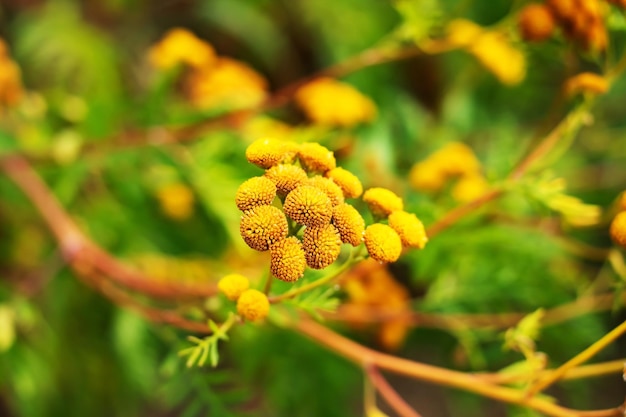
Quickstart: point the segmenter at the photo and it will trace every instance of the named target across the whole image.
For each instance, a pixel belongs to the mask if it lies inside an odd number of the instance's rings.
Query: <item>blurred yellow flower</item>
[[[476,57],[484,67],[493,73],[501,83],[508,85],[513,85],[518,84],[525,78],[526,72],[526,59],[522,51],[514,47],[509,40],[504,34],[494,31],[484,33],[477,38],[473,44],[468,47],[468,51]]]
[[[271,259],[270,266],[270,270],[273,276],[283,281],[290,282],[296,281],[303,276],[307,264],[302,244],[297,237],[291,236],[274,244],[270,248]]]
[[[451,45],[459,47],[466,47],[471,45],[484,31],[482,27],[471,21],[464,19],[456,19],[451,21],[450,21],[446,27],[447,36],[447,40]]]
[[[21,79],[21,73],[19,67],[14,61],[10,59],[8,52],[8,48],[5,42],[0,38],[0,109],[5,106],[11,106],[16,104],[23,96],[23,91]]]
[[[167,216],[175,220],[181,221],[189,218],[193,214],[195,197],[192,190],[187,185],[180,183],[172,183],[159,188],[156,192],[156,197],[159,202],[161,211]]]
[[[250,284],[249,280],[245,276],[238,274],[229,274],[220,279],[218,283],[218,289],[224,294],[231,300],[236,300],[244,291],[248,289]]]
[[[470,174],[462,177],[456,182],[451,191],[452,196],[458,203],[466,203],[476,199],[485,193],[489,188],[489,184],[485,178],[480,174]]]
[[[448,178],[447,174],[441,168],[438,161],[431,159],[428,159],[414,164],[409,173],[409,183],[414,189],[427,192],[435,192],[441,190],[445,185]]]
[[[270,304],[268,298],[264,293],[254,289],[246,289],[239,297],[237,303],[237,312],[245,319],[251,321],[259,321],[265,318],[269,314]]]
[[[338,231],[331,223],[320,227],[306,227],[303,234],[303,247],[305,254],[307,264],[310,268],[317,269],[322,269],[332,264],[340,254],[342,242]]]
[[[150,48],[148,52],[148,59],[152,66],[159,69],[169,69],[179,64],[185,64],[195,68],[208,67],[215,63],[216,57],[213,47],[208,43],[198,38],[192,33],[186,29],[182,28],[174,28],[167,32],[161,40]]]
[[[278,120],[265,116],[260,115],[255,117],[251,117],[242,127],[242,135],[248,139],[254,139],[262,137],[270,137],[284,141],[290,139],[293,133],[293,128],[289,125]]]
[[[376,108],[372,100],[365,96],[353,87],[348,84],[326,77],[319,77],[299,88],[295,96],[296,103],[306,114],[311,121],[324,125],[349,127],[364,122],[372,120],[376,115]]]
[[[571,77],[565,82],[564,89],[566,95],[571,96],[581,93],[593,94],[597,95],[606,93],[609,88],[609,82],[605,77],[591,72],[584,72]]]
[[[613,241],[624,248],[626,248],[626,211],[622,211],[616,215],[611,223],[610,228],[610,235]]]
[[[221,56],[213,65],[196,69],[188,73],[185,82],[188,95],[192,103],[202,109],[217,108],[239,109],[257,106],[266,98],[268,89],[267,82],[260,74],[243,62]]]
[[[401,210],[403,209],[403,202],[401,198],[391,191],[385,188],[375,187],[367,190],[363,195],[363,200],[368,206],[373,215],[380,218],[385,218],[394,211]]]

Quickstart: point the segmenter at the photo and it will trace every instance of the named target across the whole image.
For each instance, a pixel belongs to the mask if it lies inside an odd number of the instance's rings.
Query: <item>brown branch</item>
[[[385,400],[397,413],[400,417],[421,417],[421,415],[417,412],[408,404],[404,400],[382,375],[375,366],[369,365],[364,366],[367,376],[380,394]]]
[[[139,272],[121,263],[114,257],[101,248],[83,234],[46,185],[25,158],[17,156],[5,156],[0,158],[0,168],[22,191],[35,207],[55,237],[65,260],[78,273],[97,272],[106,276],[114,282],[131,290],[155,297],[162,298],[193,297],[206,297],[216,294],[215,284],[190,286],[177,283],[173,280],[169,282],[163,282]]]

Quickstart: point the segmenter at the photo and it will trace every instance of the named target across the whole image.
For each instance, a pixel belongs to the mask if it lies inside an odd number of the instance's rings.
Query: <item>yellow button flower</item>
[[[214,65],[189,72],[185,80],[186,90],[191,101],[195,106],[205,109],[216,108],[239,109],[257,106],[266,98],[268,88],[266,80],[253,69],[244,63],[230,58],[219,58]]]
[[[284,161],[288,160],[294,156],[293,144],[289,142],[276,140],[271,138],[262,138],[251,143],[246,150],[246,157],[248,161],[262,168],[267,169]]]
[[[264,175],[272,181],[275,185],[279,196],[283,197],[300,185],[304,184],[307,181],[308,177],[305,171],[301,168],[295,165],[289,164],[279,164],[273,166],[266,171]]]
[[[283,281],[290,282],[296,281],[303,276],[306,266],[306,261],[305,254],[301,242],[296,237],[292,236],[278,242],[270,247],[271,258],[270,269],[273,276]]]
[[[401,210],[403,209],[403,202],[401,198],[391,191],[385,188],[375,187],[376,188],[371,188],[366,191],[363,196],[363,200],[368,206],[373,215],[380,218],[385,218],[394,211]]]
[[[311,227],[319,227],[329,224],[332,214],[332,203],[328,196],[318,188],[306,185],[303,185],[296,188],[287,195],[283,207],[284,212],[293,220],[299,224]]]
[[[164,214],[172,219],[180,221],[188,219],[193,214],[195,198],[193,192],[187,185],[180,183],[174,183],[163,186],[157,190],[156,196],[159,202],[161,210]]]
[[[428,238],[423,224],[414,214],[403,211],[395,211],[389,215],[388,221],[390,227],[396,231],[400,238],[403,246],[421,249],[426,245]]]
[[[382,263],[394,262],[400,257],[402,250],[402,242],[397,232],[388,225],[376,223],[367,227],[365,231],[365,244],[369,254],[374,259]]]
[[[276,186],[271,180],[265,177],[254,177],[247,180],[240,185],[236,193],[235,200],[237,206],[241,211],[245,211],[261,205],[270,205],[276,196]]]
[[[361,244],[363,240],[363,236],[365,228],[365,223],[363,218],[357,210],[352,206],[346,203],[334,206],[333,211],[332,224],[336,227],[339,232],[340,236],[342,242],[350,244],[355,247]]]
[[[149,50],[148,55],[149,61],[155,68],[162,69],[169,69],[179,64],[183,63],[196,68],[211,66],[216,59],[215,52],[211,45],[198,38],[188,30],[181,28],[174,28],[167,32],[162,39]]]
[[[340,167],[335,168],[330,170],[325,173],[325,177],[332,179],[342,190],[345,198],[356,198],[360,196],[363,191],[363,187],[359,179],[353,174],[349,171],[345,169]]]
[[[243,292],[238,299],[237,304],[237,312],[245,319],[251,321],[259,321],[264,319],[269,314],[270,304],[268,298],[264,293],[254,289],[248,289]]]
[[[484,194],[489,188],[489,184],[483,176],[479,174],[469,175],[461,177],[452,188],[451,193],[452,197],[458,202],[465,203],[472,201]]]
[[[325,193],[329,198],[333,206],[344,203],[344,196],[343,192],[339,186],[335,182],[328,178],[322,177],[317,175],[308,179],[305,184],[319,189]]]
[[[481,165],[473,151],[470,147],[463,143],[454,141],[448,143],[431,155],[426,161],[432,164],[432,168],[437,168],[443,172],[446,176],[457,176],[478,173],[481,169]]]
[[[310,172],[315,172],[324,173],[336,167],[336,161],[333,153],[325,147],[317,143],[305,143],[300,145],[298,152],[298,156],[304,169]]]
[[[248,289],[250,284],[249,280],[245,276],[238,274],[229,274],[220,279],[218,283],[218,289],[224,294],[231,300],[236,300],[244,291]]]
[[[604,76],[589,72],[584,72],[568,79],[565,84],[564,88],[566,95],[571,96],[581,93],[586,93],[598,95],[599,94],[603,94],[607,92],[609,88],[608,80]]]
[[[248,246],[258,251],[265,251],[269,249],[270,245],[284,239],[288,233],[288,225],[287,220],[283,212],[279,209],[273,206],[265,205],[267,206],[258,206],[245,212],[241,218],[240,229],[240,234]]]
[[[610,228],[610,235],[613,241],[617,244],[625,248],[626,248],[626,212],[623,211],[617,214],[611,223]]]
[[[306,261],[308,266],[314,269],[322,269],[332,264],[338,257],[341,250],[341,239],[338,231],[332,224],[328,224],[320,227],[306,227],[303,234],[303,248],[305,252]]]
[[[295,100],[298,105],[313,122],[325,125],[332,125],[349,127],[364,122],[372,120],[376,115],[376,107],[370,99],[348,84],[326,77],[316,79],[301,87],[296,93]]]

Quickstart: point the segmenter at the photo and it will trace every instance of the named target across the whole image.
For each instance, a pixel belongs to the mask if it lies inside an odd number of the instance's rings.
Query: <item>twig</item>
[[[380,394],[391,407],[402,417],[421,417],[421,415],[417,412],[407,403],[404,400],[382,375],[374,365],[365,365],[364,369],[368,377]]]

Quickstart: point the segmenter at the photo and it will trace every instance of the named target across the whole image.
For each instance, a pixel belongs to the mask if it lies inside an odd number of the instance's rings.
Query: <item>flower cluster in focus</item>
[[[412,187],[417,190],[432,193],[439,192],[443,190],[451,180],[456,180],[451,190],[452,197],[458,202],[463,203],[471,201],[483,194],[490,186],[481,172],[481,165],[471,148],[461,142],[450,142],[423,160],[414,164],[409,175],[409,180]]]
[[[358,198],[364,191],[359,179],[348,170],[337,166],[334,153],[318,143],[305,143],[301,144],[273,139],[260,139],[250,144],[246,151],[247,160],[265,170],[264,175],[248,179],[238,187],[235,199],[236,205],[243,213],[240,225],[240,234],[248,246],[258,251],[269,251],[271,255],[270,269],[273,276],[287,282],[295,282],[304,275],[306,268],[323,269],[334,263],[338,259],[343,243],[357,247],[364,242],[370,256],[381,262],[394,262],[400,255],[403,247],[423,248],[427,240],[423,225],[415,215],[403,211],[403,201],[391,191],[380,188],[372,188],[363,193],[363,200],[368,206],[377,221],[388,221],[375,223],[366,228],[363,216],[345,199]]]
[[[181,66],[185,68],[183,84],[188,98],[196,107],[203,109],[224,108],[232,109],[239,108],[248,108],[259,104],[267,97],[267,82],[263,77],[245,63],[231,58],[218,56],[211,45],[185,29],[176,28],[167,32],[161,40],[151,47],[148,53],[148,59],[152,66],[160,70],[168,70]]]

